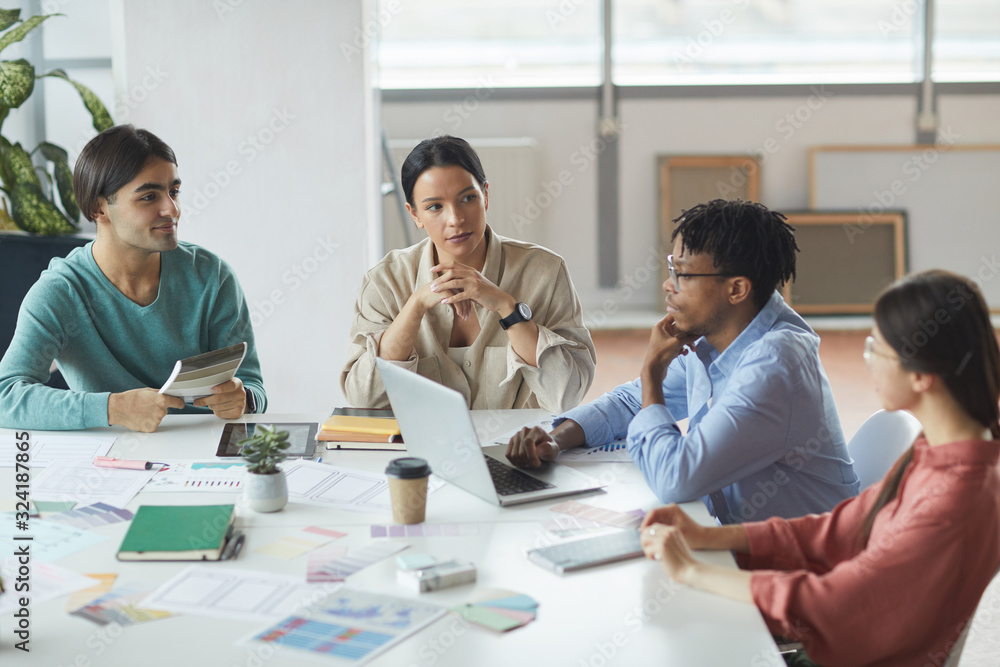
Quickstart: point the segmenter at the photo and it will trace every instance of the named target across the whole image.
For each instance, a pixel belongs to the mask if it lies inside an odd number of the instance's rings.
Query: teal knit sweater
[[[254,394],[258,412],[264,412],[267,403],[246,300],[233,270],[214,254],[198,246],[182,241],[177,249],[162,253],[159,291],[155,302],[143,308],[126,297],[105,277],[93,257],[91,243],[73,250],[66,259],[55,258],[29,291],[21,305],[14,337],[0,364],[0,428],[66,430],[108,426],[108,395],[142,387],[160,388],[179,359],[245,341],[249,350],[237,375]],[[71,390],[54,389],[45,386],[53,359]],[[188,406],[182,412],[204,413],[210,410]]]

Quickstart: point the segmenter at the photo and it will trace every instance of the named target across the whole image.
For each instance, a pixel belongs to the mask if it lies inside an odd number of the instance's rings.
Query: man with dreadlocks
[[[701,498],[722,524],[825,512],[859,491],[859,480],[851,465],[829,383],[818,356],[819,338],[799,315],[785,304],[777,288],[794,277],[796,245],[792,228],[782,215],[754,202],[714,200],[685,211],[675,222],[673,254],[667,258],[669,278],[663,285],[667,314],[652,330],[639,378],[557,418],[551,434],[538,427],[522,429],[508,444],[507,456],[516,466],[536,467],[555,458],[561,450],[580,445],[599,446],[626,437],[628,452],[661,502],[680,502]],[[682,432],[676,421],[688,418],[687,433]]]

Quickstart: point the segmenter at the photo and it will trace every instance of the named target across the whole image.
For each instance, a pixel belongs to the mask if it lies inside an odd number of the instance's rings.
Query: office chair
[[[860,490],[864,489],[883,478],[906,449],[911,445],[922,430],[920,422],[910,414],[904,411],[891,411],[879,410],[865,421],[847,445],[848,451],[854,461],[854,468],[860,479]]]

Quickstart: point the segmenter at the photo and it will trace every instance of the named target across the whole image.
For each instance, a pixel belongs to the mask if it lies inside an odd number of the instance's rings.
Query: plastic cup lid
[[[415,479],[428,476],[431,472],[431,468],[425,459],[416,457],[405,457],[392,460],[388,465],[384,474],[402,479]]]

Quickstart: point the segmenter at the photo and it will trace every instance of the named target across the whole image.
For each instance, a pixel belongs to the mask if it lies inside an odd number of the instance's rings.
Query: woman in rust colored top
[[[678,582],[758,606],[771,632],[802,642],[810,660],[831,667],[838,665],[943,665],[1000,564],[1000,424],[1000,354],[984,300],[975,284],[967,278],[937,270],[909,276],[885,290],[875,303],[875,327],[866,342],[864,356],[885,410],[907,410],[920,420],[924,431],[883,480],[825,514],[720,527],[698,526],[676,506],[663,507],[648,514],[641,528],[645,554],[658,560]],[[690,549],[730,549],[748,571],[709,566],[693,559]]]

